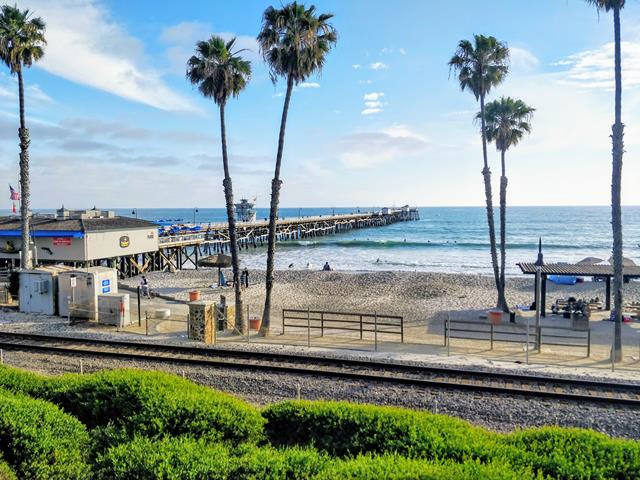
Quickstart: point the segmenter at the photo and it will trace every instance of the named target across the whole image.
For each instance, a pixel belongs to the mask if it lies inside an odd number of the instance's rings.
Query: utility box
[[[113,325],[119,328],[125,327],[131,324],[130,313],[130,295],[127,293],[117,294],[119,293],[112,293],[108,294],[102,294],[98,295],[98,310],[99,314],[98,319],[99,324]]]
[[[70,267],[60,266],[45,266],[30,270],[21,270],[19,273],[19,308],[20,312],[53,315],[57,314],[58,310],[58,276],[70,270]]]
[[[59,286],[58,290],[59,308],[60,316],[69,316],[75,318],[81,318],[93,320],[98,319],[98,295],[118,293],[117,280],[117,271],[111,268],[103,267],[91,267],[84,269],[77,269],[60,275],[58,281]]]

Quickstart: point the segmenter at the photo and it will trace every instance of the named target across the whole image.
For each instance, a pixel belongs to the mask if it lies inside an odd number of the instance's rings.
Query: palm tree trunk
[[[623,252],[622,224],[621,211],[621,186],[624,126],[621,120],[621,95],[622,91],[621,76],[621,52],[620,29],[620,6],[614,6],[614,15],[615,57],[615,122],[612,128],[612,155],[613,159],[612,172],[612,222],[613,244],[613,275],[615,319],[615,325],[613,353],[614,361],[618,362],[622,360],[622,353],[621,330],[622,320]]]
[[[271,295],[273,284],[273,276],[275,255],[276,229],[280,191],[281,187],[280,173],[284,144],[286,125],[290,100],[293,88],[293,78],[289,75],[287,83],[287,87],[281,120],[277,153],[274,177],[272,181],[272,186],[270,210],[268,237],[267,264],[266,271],[265,301],[260,332],[260,336],[265,336],[269,333],[270,327]]]
[[[500,269],[500,282],[503,294],[504,294],[506,282],[505,281],[506,257],[506,197],[508,180],[506,176],[505,156],[507,151],[501,149],[501,164],[500,193],[500,252],[501,256],[500,260],[501,264]],[[508,312],[508,306],[505,298],[504,310]]]
[[[21,216],[21,241],[22,245],[21,268],[26,269],[32,269],[32,264],[30,238],[30,220],[29,215],[30,193],[29,166],[29,156],[28,149],[30,141],[29,138],[29,132],[26,126],[24,100],[24,88],[22,71],[20,67],[17,72],[18,76],[19,92],[19,105],[20,127],[18,132],[20,141],[20,162],[19,160],[20,172],[21,206],[20,210]]]
[[[489,230],[489,234],[491,258],[495,281],[498,294],[497,307],[502,309],[506,309],[506,301],[504,297],[504,292],[501,286],[496,247],[496,239],[492,197],[491,174],[488,164],[485,118],[485,110],[484,95],[480,95],[481,119],[481,132],[483,152],[484,167],[482,172],[484,179],[487,218]]]
[[[242,314],[242,305],[241,290],[239,268],[239,259],[234,211],[232,182],[229,171],[228,160],[226,136],[225,113],[225,103],[220,103],[220,122],[221,134],[222,154],[224,173],[224,178],[223,183],[226,205],[227,216],[229,227],[229,244],[232,260],[233,279],[235,292],[235,317],[236,327],[241,332],[246,332]]]

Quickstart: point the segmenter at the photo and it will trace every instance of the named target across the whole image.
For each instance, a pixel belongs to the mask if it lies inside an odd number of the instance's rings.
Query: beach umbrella
[[[623,257],[623,266],[636,266],[636,263],[631,259],[627,257]],[[613,264],[613,257],[609,257],[608,262],[611,264]]]
[[[221,268],[228,268],[232,266],[232,260],[231,256],[226,255],[222,254],[215,254],[198,261],[198,265],[204,267],[209,267],[218,268],[218,280],[219,284],[221,276],[220,273]]]
[[[600,263],[604,261],[603,259],[597,257],[589,256],[590,257],[586,257],[578,262],[576,263],[579,265],[595,265]]]
[[[226,255],[222,254],[215,254],[204,258],[198,261],[198,265],[204,267],[223,268],[227,268],[231,267],[232,263],[231,256]]]

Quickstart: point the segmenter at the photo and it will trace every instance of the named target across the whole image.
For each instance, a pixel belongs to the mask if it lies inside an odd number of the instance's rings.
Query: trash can
[[[495,325],[502,323],[503,313],[501,310],[490,310],[488,313],[488,318],[490,322],[491,323]]]
[[[257,331],[260,329],[261,325],[261,318],[257,317],[251,317],[249,320],[249,329],[252,330]]]

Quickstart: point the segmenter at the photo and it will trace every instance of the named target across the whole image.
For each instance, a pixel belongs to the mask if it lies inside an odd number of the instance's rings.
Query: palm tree
[[[505,287],[506,245],[506,194],[508,181],[506,175],[506,168],[505,161],[506,151],[511,147],[517,145],[525,133],[530,133],[531,127],[530,121],[535,109],[527,105],[521,100],[515,100],[509,97],[503,98],[490,102],[485,106],[486,136],[488,142],[494,142],[497,149],[501,154],[500,203],[500,281],[503,291]],[[481,113],[477,113],[477,120],[481,120]]]
[[[474,43],[467,40],[461,40],[455,53],[449,62],[449,67],[458,73],[458,78],[461,89],[471,91],[480,105],[481,134],[484,166],[482,172],[484,180],[486,207],[489,235],[491,259],[498,296],[497,306],[507,312],[508,308],[503,287],[500,281],[500,277],[497,257],[491,181],[491,173],[488,165],[485,120],[485,98],[493,87],[501,83],[508,72],[508,65],[509,51],[506,45],[492,36],[474,35]]]
[[[44,36],[45,24],[41,18],[32,16],[30,10],[20,10],[15,6],[3,5],[0,10],[0,57],[9,68],[12,75],[17,75],[19,92],[19,107],[20,127],[18,131],[20,143],[20,176],[21,198],[21,241],[22,245],[21,268],[26,269],[32,268],[29,228],[30,183],[29,178],[29,156],[28,149],[30,141],[25,119],[23,68],[30,66],[44,56],[44,48],[46,41]]]
[[[196,43],[196,53],[187,62],[187,78],[193,85],[197,85],[199,90],[202,95],[213,100],[219,107],[222,153],[224,176],[223,184],[229,228],[229,236],[235,294],[235,311],[236,325],[241,332],[245,331],[242,314],[242,307],[239,260],[234,210],[232,182],[229,170],[226,137],[225,112],[226,103],[230,97],[237,97],[246,86],[251,76],[251,66],[249,61],[242,59],[238,54],[243,50],[233,51],[236,38],[226,42],[218,36],[212,36],[209,40]]]
[[[621,97],[622,93],[620,11],[625,5],[625,0],[587,0],[588,4],[593,5],[600,11],[613,11],[614,27],[614,66],[615,88],[615,102],[614,109],[615,121],[612,127],[612,179],[611,188],[613,248],[613,277],[615,324],[613,352],[614,361],[618,362],[622,360],[621,326],[622,324],[623,246],[621,208],[621,187],[622,163],[624,148],[623,140],[624,128],[621,118]]]
[[[293,87],[306,79],[314,73],[319,73],[324,65],[326,56],[337,40],[336,31],[329,22],[333,14],[316,14],[315,6],[306,7],[295,1],[278,9],[269,6],[264,12],[262,28],[257,38],[263,56],[269,68],[272,81],[276,83],[279,77],[286,78],[287,86],[281,120],[274,176],[272,181],[268,241],[265,301],[260,334],[267,335],[270,327],[271,295],[273,284],[276,225],[281,185],[280,174],[287,117]]]

